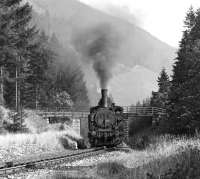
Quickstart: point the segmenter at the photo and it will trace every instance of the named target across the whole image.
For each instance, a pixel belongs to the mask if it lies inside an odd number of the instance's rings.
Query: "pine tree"
[[[162,93],[163,92],[167,92],[169,88],[170,84],[169,86],[170,81],[169,83],[169,77],[167,73],[166,72],[165,68],[163,68],[161,72],[159,77],[158,78],[157,83],[158,81],[159,90],[157,91]]]
[[[83,74],[79,67],[74,67],[70,65],[69,66],[61,68],[60,66],[59,70],[59,74],[58,72],[57,75],[55,83],[53,86],[55,87],[53,91],[54,91],[54,95],[55,95],[62,92],[62,91],[66,91],[70,96],[74,104],[74,107],[78,109],[79,108],[87,108],[89,105],[89,101],[88,99],[86,85],[83,78]]]
[[[199,82],[200,78],[199,71],[200,73],[200,60],[199,62],[200,56],[200,10],[196,10],[196,14],[192,8],[190,8],[186,16],[185,25],[186,29],[184,32],[182,40],[181,40],[177,58],[173,68],[172,85],[169,95],[169,103],[168,110],[169,116],[168,116],[170,127],[173,131],[178,133],[192,131],[200,127],[200,121],[198,121],[200,116],[200,86]]]
[[[54,55],[50,48],[49,41],[49,40],[43,30],[39,35],[38,34],[36,48],[32,49],[29,58],[27,65],[27,76],[25,80],[26,85],[25,86],[23,98],[23,104],[25,107],[34,108],[34,109],[44,105],[46,99],[46,92],[44,91],[48,90],[47,85],[48,87],[48,82],[49,78],[47,74],[54,57]]]
[[[191,6],[188,11],[186,15],[186,17],[184,23],[184,24],[187,29],[188,30],[192,28],[195,24],[195,19],[196,17],[193,7]]]
[[[158,88],[159,86],[158,92],[152,92],[152,96],[150,102],[151,106],[157,107],[166,108],[166,106],[168,99],[168,95],[170,88],[170,83],[168,73],[167,75],[166,71],[164,67],[161,71],[160,76],[159,76],[157,81],[158,83]]]
[[[31,16],[31,11],[32,11],[31,7],[27,2],[26,4],[22,3],[22,0],[3,0],[1,5],[4,7],[7,20],[8,25],[9,23],[9,28],[7,34],[7,43],[9,47],[9,51],[6,55],[6,59],[4,64],[7,71],[9,72],[9,76],[15,80],[14,84],[12,80],[4,82],[7,84],[6,90],[7,94],[5,94],[6,102],[9,107],[14,107],[13,103],[15,100],[17,110],[21,104],[20,102],[23,92],[23,87],[25,86],[24,82],[27,66],[28,58],[31,50],[34,46],[33,42],[37,31],[34,26],[30,26]],[[15,95],[15,99],[14,98]]]
[[[24,3],[23,0],[2,0],[0,3],[0,70],[4,72],[0,74],[1,78],[0,85],[1,83],[5,92],[4,96],[7,107],[19,110],[19,106],[24,105],[22,106],[31,108],[44,107],[48,107],[54,104],[55,98],[56,95],[61,94],[67,97],[69,95],[75,106],[88,106],[89,102],[88,100],[86,86],[83,78],[83,74],[78,66],[72,61],[74,63],[69,63],[71,54],[62,47],[54,33],[51,39],[46,36],[44,32],[39,33],[35,26],[32,25],[32,8],[28,3]]]
[[[6,39],[7,41],[7,35],[6,33],[8,24],[6,20],[5,22],[4,7],[2,6],[0,6],[1,7],[0,10],[0,85],[1,87],[0,92],[1,98],[0,96],[0,100],[1,106],[4,102],[3,103],[4,99],[4,95],[3,97],[4,89],[4,81],[3,72],[5,60],[5,49],[7,46]]]
[[[50,40],[51,48],[55,55],[56,54],[55,60],[52,64],[51,71],[51,81],[49,82],[49,86],[48,95],[51,102],[51,106],[55,106],[54,102],[54,98],[51,98],[52,96],[56,96],[64,92],[66,92],[69,94],[74,105],[72,106],[75,108],[83,108],[83,107],[87,108],[89,104],[89,98],[88,100],[86,85],[84,80],[84,76],[82,72],[80,67],[72,60],[68,59],[71,55],[60,43],[58,39],[55,34],[53,34]]]

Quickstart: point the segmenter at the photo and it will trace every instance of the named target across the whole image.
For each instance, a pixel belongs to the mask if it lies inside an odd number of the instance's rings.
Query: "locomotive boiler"
[[[122,142],[124,138],[124,123],[123,112],[123,108],[119,106],[115,106],[114,102],[113,104],[108,104],[108,94],[107,96],[108,90],[106,89],[102,89],[101,92],[102,97],[101,98],[98,104],[98,106],[92,107],[90,109],[90,113],[88,117],[88,127],[89,129],[88,136],[91,147],[95,147],[104,146],[111,147],[116,146]]]

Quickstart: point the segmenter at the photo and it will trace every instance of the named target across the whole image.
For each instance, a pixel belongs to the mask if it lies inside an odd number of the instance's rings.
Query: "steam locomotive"
[[[113,147],[119,145],[124,139],[124,125],[123,108],[119,106],[115,106],[113,102],[109,107],[108,102],[108,95],[107,97],[108,90],[106,89],[102,89],[101,92],[102,96],[98,104],[98,106],[92,107],[90,109],[90,113],[88,117],[88,127],[89,129],[88,136],[91,147],[101,147],[99,146]]]

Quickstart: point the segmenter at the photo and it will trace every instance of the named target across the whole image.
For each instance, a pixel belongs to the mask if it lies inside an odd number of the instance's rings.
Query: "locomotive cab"
[[[91,147],[96,147],[103,146],[112,147],[117,145],[121,143],[123,139],[123,133],[124,135],[123,128],[123,108],[119,106],[115,106],[114,103],[110,106],[108,106],[107,101],[107,89],[102,89],[101,94],[102,92],[102,97],[99,102],[98,106],[93,107],[90,109],[90,113],[88,117],[88,123],[89,131],[88,136]]]

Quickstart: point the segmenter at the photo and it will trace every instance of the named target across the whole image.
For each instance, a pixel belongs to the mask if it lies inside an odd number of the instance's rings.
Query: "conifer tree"
[[[7,33],[6,35],[8,25],[4,12],[5,11],[4,6],[3,7],[1,3],[0,4],[0,103],[2,106],[4,99],[4,74],[3,76],[4,71],[5,55],[5,50],[8,46],[7,42],[6,44],[7,38]]]
[[[43,30],[38,36],[37,39],[36,48],[33,48],[30,53],[28,62],[27,63],[27,76],[25,80],[26,85],[24,86],[23,105],[23,106],[35,109],[41,106],[45,103],[45,95],[46,95],[45,91],[48,90],[48,82],[49,78],[47,74],[54,57],[54,55],[50,48],[49,41],[49,40]]]
[[[200,127],[200,120],[199,122],[200,116],[200,83],[199,85],[200,77],[200,60],[199,62],[200,56],[200,10],[194,11],[191,7],[186,15],[185,26],[186,28],[183,34],[182,40],[181,40],[178,53],[175,64],[174,64],[172,80],[172,85],[169,96],[168,116],[170,127],[174,132],[179,133],[189,132],[193,132]]]
[[[158,83],[158,92],[152,92],[152,96],[150,102],[151,106],[157,107],[166,108],[166,104],[168,100],[168,95],[170,88],[170,83],[168,73],[167,75],[166,71],[164,67],[161,71],[160,76],[159,76],[157,81]]]
[[[166,71],[164,67],[161,72],[159,77],[158,78],[157,83],[158,81],[159,90],[157,91],[162,93],[163,92],[167,92],[169,88],[170,84],[168,83],[170,83],[168,73],[167,75]]]
[[[69,63],[70,55],[60,44],[54,33],[50,40],[43,31],[40,33],[32,23],[32,8],[28,3],[24,3],[23,0],[2,0],[0,3],[0,72],[3,70],[3,75],[0,73],[1,81],[0,82],[0,87],[3,83],[4,96],[7,107],[19,110],[19,106],[23,105],[25,107],[34,108],[34,109],[40,106],[45,107],[51,106],[57,94],[65,94],[66,98],[69,94],[69,96],[75,106],[88,106],[89,102],[88,100],[86,86],[83,78],[83,74],[80,69],[75,63],[71,64]]]
[[[3,0],[1,5],[4,7],[7,17],[7,21],[9,25],[9,30],[7,33],[7,42],[10,48],[8,53],[4,64],[6,68],[9,73],[9,76],[15,80],[15,83],[7,81],[7,91],[6,89],[7,94],[4,94],[7,96],[6,101],[9,107],[13,107],[14,101],[15,101],[17,109],[21,105],[20,103],[21,97],[23,93],[22,88],[24,86],[24,82],[29,54],[31,49],[33,48],[35,44],[33,44],[35,36],[37,33],[35,26],[30,26],[31,16],[31,10],[32,12],[31,6],[27,3],[22,3],[22,0]]]
[[[51,68],[51,80],[49,83],[49,88],[48,93],[49,99],[54,100],[51,103],[52,106],[56,106],[54,104],[55,99],[50,97],[54,96],[56,96],[64,92],[67,92],[70,96],[70,97],[73,102],[73,107],[78,108],[88,107],[89,103],[89,98],[88,100],[86,85],[83,77],[84,77],[83,73],[80,68],[73,60],[69,59],[70,54],[71,55],[69,51],[65,50],[61,43],[59,41],[55,34],[53,34],[50,40],[50,42],[51,48],[55,55],[55,61],[53,61]]]

